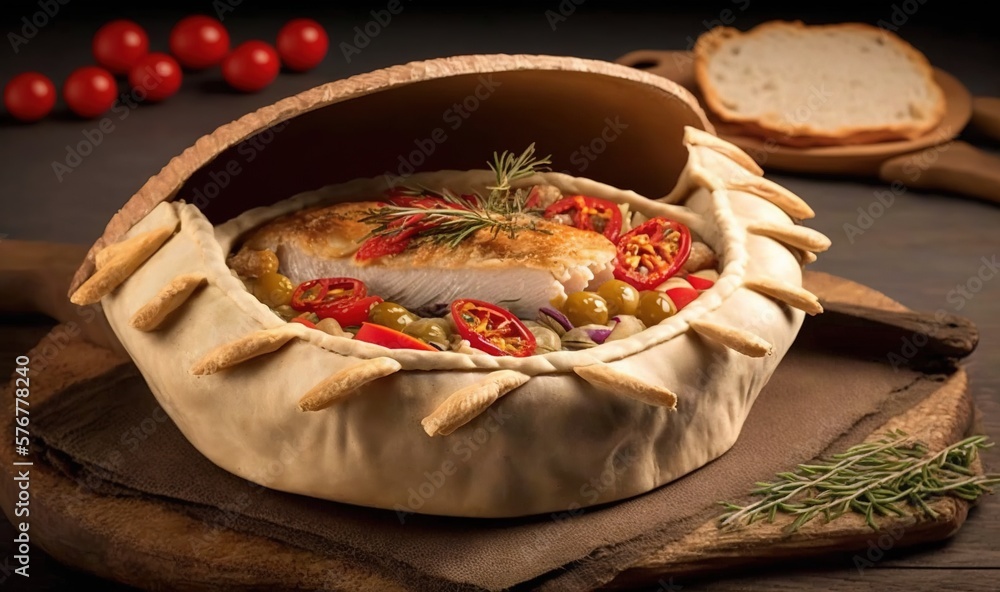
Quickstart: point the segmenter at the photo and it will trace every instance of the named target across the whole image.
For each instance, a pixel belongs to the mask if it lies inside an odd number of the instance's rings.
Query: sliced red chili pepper
[[[298,323],[310,328],[317,328],[315,323],[303,317],[294,317],[288,322],[293,322]]]
[[[318,309],[340,302],[359,299],[367,296],[367,286],[362,282],[353,278],[339,277],[310,280],[302,283],[293,292],[290,303],[292,308],[301,312],[314,312]]]
[[[461,338],[468,340],[472,347],[495,356],[504,356],[525,357],[533,354],[537,346],[534,334],[511,312],[490,303],[472,299],[458,299],[451,304],[451,314]]]
[[[372,323],[364,322],[355,336],[356,340],[377,344],[392,349],[411,349],[427,351],[438,351],[437,349],[421,340],[390,328]]]
[[[613,242],[617,242],[622,226],[622,218],[621,211],[617,204],[607,200],[579,195],[573,195],[557,201],[545,209],[543,216],[547,219],[552,219],[561,215],[569,216],[572,220],[572,226],[585,230],[589,230],[600,233]]]
[[[649,220],[622,236],[617,243],[617,256],[614,274],[616,278],[625,281],[641,291],[655,288],[674,275],[681,269],[690,254],[691,244],[691,234],[686,226],[678,222],[662,217],[657,217]]]
[[[687,276],[687,280],[691,285],[694,288],[699,291],[703,291],[711,288],[716,283],[711,279],[692,274]]]
[[[351,278],[324,278],[304,282],[298,286],[292,294],[291,305],[294,310],[314,313],[319,319],[332,318],[343,326],[356,326],[367,320],[368,311],[376,304],[383,301],[379,296],[367,296],[367,286],[361,281]]]
[[[699,294],[697,290],[691,287],[678,287],[666,290],[665,292],[675,304],[677,310],[681,310],[698,297]]]
[[[343,327],[359,326],[368,320],[370,310],[376,305],[384,301],[380,296],[369,296],[345,304],[341,306],[332,306],[316,311],[320,318],[333,318]]]

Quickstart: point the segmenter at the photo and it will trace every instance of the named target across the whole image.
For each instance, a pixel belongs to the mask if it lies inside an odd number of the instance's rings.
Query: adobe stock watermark
[[[909,19],[919,11],[920,7],[926,4],[927,0],[903,0],[901,3],[892,3],[890,15],[887,19],[879,19],[875,25],[881,30],[883,38],[888,37],[887,32],[891,32],[895,33],[910,20]]]
[[[91,155],[104,140],[118,128],[116,122],[124,121],[147,97],[149,93],[163,83],[163,78],[152,66],[147,66],[145,76],[141,85],[132,88],[127,92],[121,94],[109,112],[115,116],[108,115],[99,120],[94,126],[81,130],[82,139],[74,144],[66,144],[65,149],[66,153],[62,160],[55,160],[51,162],[51,167],[58,182],[62,182],[66,176],[81,166],[86,158]]]
[[[274,481],[283,474],[288,467],[300,461],[302,454],[309,443],[301,439],[293,445],[287,440],[281,442],[277,457],[266,463],[257,463],[255,471],[245,477],[246,488],[230,497],[228,501],[217,506],[218,513],[214,513],[201,521],[202,531],[199,535],[188,537],[190,548],[196,554],[211,552],[218,548],[218,539],[225,531],[235,529],[249,509],[255,504],[258,495],[270,490],[269,488]]]
[[[642,458],[642,454],[629,444],[613,454],[606,462],[601,472],[578,487],[576,500],[567,505],[566,510],[550,513],[551,523],[534,530],[534,540],[520,548],[521,553],[529,558],[548,549],[559,540],[560,532],[557,532],[555,527],[583,515],[586,511],[585,506],[591,506],[598,503],[604,494],[616,484],[624,473]]]
[[[237,177],[243,173],[244,166],[254,161],[274,140],[288,125],[287,121],[275,125],[260,132],[240,143],[236,148],[236,154],[220,166],[213,166],[205,183],[192,189],[190,194],[184,194],[184,199],[204,212],[215,198]]]
[[[702,32],[706,32],[721,26],[730,26],[736,21],[738,16],[747,10],[751,4],[751,0],[729,0],[730,4],[735,6],[735,11],[729,7],[722,8],[715,19],[702,19]],[[676,66],[680,67],[693,64],[694,58],[692,53],[697,41],[697,37],[693,35],[688,35],[685,39],[685,52],[673,52],[673,58]]]
[[[578,173],[582,173],[607,150],[608,146],[617,140],[623,132],[629,128],[629,124],[622,122],[619,115],[614,117],[605,117],[604,126],[600,133],[585,144],[580,145],[578,149],[571,153],[569,160],[575,166]],[[564,174],[572,174],[567,169]]]
[[[997,259],[997,254],[981,257],[978,269],[963,282],[958,284],[946,294],[946,300],[954,312],[961,311],[967,304],[983,291],[987,283],[1000,275],[1000,263]],[[905,367],[932,338],[936,337],[939,328],[943,328],[950,312],[944,308],[939,308],[934,314],[935,329],[926,333],[918,332],[900,338],[901,345],[899,351],[892,351],[887,354],[887,361],[896,372]]]
[[[869,538],[867,541],[867,550],[862,554],[855,554],[852,559],[854,565],[859,575],[864,575],[864,570],[871,567],[884,558],[886,553],[892,549],[902,538],[905,533],[905,529],[899,525],[893,525],[883,531],[876,537]]]
[[[845,221],[843,229],[850,244],[854,244],[856,238],[864,234],[893,206],[897,197],[902,195],[909,189],[902,179],[896,179],[891,182],[888,190],[882,189],[873,192],[874,200],[866,207],[858,206],[857,211],[857,216],[853,223]],[[903,176],[910,184],[918,181],[922,175],[936,163],[942,153],[948,150],[954,142],[944,142],[953,136],[948,128],[943,128],[936,133],[941,142],[909,157],[902,167]]]
[[[236,8],[241,4],[243,0],[213,0],[212,6],[217,18],[220,22],[224,21],[227,13],[234,12]]]
[[[384,172],[387,188],[397,186],[407,177],[411,175],[435,153],[440,145],[447,141],[449,136],[446,128],[456,132],[480,107],[483,103],[490,99],[502,83],[494,79],[492,73],[479,76],[475,87],[472,92],[460,101],[455,102],[443,112],[441,117],[443,125],[432,130],[426,137],[413,139],[414,150],[398,156],[396,170]]]
[[[32,358],[35,371],[44,371],[48,365],[57,359],[82,333],[84,325],[89,325],[101,315],[99,303],[88,306],[77,307],[76,311],[80,321],[72,320],[58,325],[38,344]]]
[[[393,508],[401,524],[405,524],[407,517],[417,512],[444,487],[448,480],[458,472],[460,467],[468,463],[479,451],[485,447],[495,434],[501,430],[506,422],[513,416],[506,412],[502,403],[489,408],[478,422],[482,423],[469,434],[459,437],[451,436],[456,439],[450,450],[451,457],[445,458],[435,470],[423,472],[423,481],[407,488],[405,503],[396,503]]]
[[[353,56],[361,54],[364,49],[390,25],[394,17],[403,12],[404,8],[402,0],[389,0],[384,9],[374,10],[370,12],[371,19],[362,25],[354,27],[353,44],[343,41],[338,45],[343,55],[346,63],[350,64]]]
[[[544,15],[549,26],[552,31],[556,31],[559,24],[567,21],[569,17],[575,14],[577,8],[585,3],[586,0],[560,0],[555,10],[550,9],[545,11]]]
[[[834,94],[822,84],[819,86],[811,85],[806,99],[793,110],[788,118],[793,127],[798,127],[810,121],[815,113],[833,98]],[[747,148],[747,153],[761,166],[765,165],[771,155],[783,146],[783,141],[793,136],[793,132],[787,132],[779,136],[771,135],[762,141],[763,148]]]
[[[37,4],[39,9],[29,15],[23,16],[20,20],[20,28],[15,31],[9,31],[7,37],[14,54],[18,54],[23,46],[28,44],[32,40],[58,15],[62,7],[68,4],[71,0],[39,0]]]

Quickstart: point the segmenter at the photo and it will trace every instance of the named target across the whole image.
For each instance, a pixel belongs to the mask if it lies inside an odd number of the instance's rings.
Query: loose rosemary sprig
[[[796,519],[785,529],[791,533],[820,515],[827,523],[850,511],[862,514],[872,530],[879,530],[874,516],[909,516],[916,512],[932,518],[938,516],[928,502],[945,495],[952,495],[972,502],[984,493],[992,493],[990,486],[1000,484],[1000,474],[978,475],[971,468],[979,450],[993,446],[985,436],[973,436],[947,447],[939,452],[930,455],[927,445],[896,429],[879,441],[859,444],[832,458],[798,466],[794,472],[778,473],[778,481],[758,483],[752,494],[763,496],[761,500],[746,506],[722,502],[727,511],[720,519],[719,527],[749,525],[760,520],[774,521],[778,513],[793,515]]]
[[[388,205],[367,211],[361,221],[376,226],[361,241],[377,236],[392,236],[401,232],[408,224],[419,221],[418,229],[411,239],[424,239],[454,247],[484,228],[490,230],[494,238],[503,232],[513,239],[520,230],[544,231],[537,229],[534,221],[521,219],[520,215],[525,211],[529,192],[523,189],[512,190],[512,182],[549,169],[550,157],[537,158],[534,154],[534,143],[519,155],[505,151],[501,154],[494,153],[490,167],[496,176],[496,184],[488,187],[488,195],[475,194],[477,200],[455,195],[446,189],[436,190],[417,185],[406,186],[406,193],[416,196],[434,196],[455,207],[426,208],[410,206]]]

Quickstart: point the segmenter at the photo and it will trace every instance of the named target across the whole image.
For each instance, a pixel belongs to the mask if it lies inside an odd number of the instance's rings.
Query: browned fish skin
[[[242,249],[267,249],[275,252],[280,260],[280,271],[296,283],[321,277],[351,277],[366,282],[371,293],[414,309],[438,308],[457,298],[475,298],[504,305],[523,318],[534,318],[538,308],[562,297],[565,292],[586,289],[589,283],[609,279],[616,252],[613,244],[600,234],[581,230],[533,217],[537,231],[521,230],[512,238],[503,232],[496,236],[488,229],[480,230],[456,247],[421,240],[402,253],[359,262],[354,256],[363,239],[373,227],[358,220],[380,205],[375,202],[354,202],[306,209],[277,219],[251,232]]]
[[[490,230],[481,230],[455,248],[422,240],[403,253],[355,263],[359,265],[394,267],[412,266],[444,268],[506,268],[515,265],[539,269],[563,268],[612,260],[615,254],[615,246],[602,235],[535,218],[536,231],[526,230],[518,232],[514,238],[504,233],[494,237]],[[306,209],[277,219],[254,231],[244,244],[253,249],[274,248],[277,244],[296,245],[311,256],[328,258],[343,257],[356,251],[361,240],[374,227],[358,221],[368,212],[379,207],[378,202],[355,202]]]

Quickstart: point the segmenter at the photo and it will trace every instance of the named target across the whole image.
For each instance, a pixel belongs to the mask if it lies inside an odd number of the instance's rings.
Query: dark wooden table
[[[162,105],[142,105],[114,117],[114,129],[102,136],[72,170],[57,176],[53,167],[94,133],[96,122],[74,119],[63,113],[31,127],[0,119],[0,238],[91,243],[114,212],[151,175],[201,135],[256,108],[327,81],[410,60],[467,53],[549,53],[611,60],[639,48],[685,49],[706,27],[721,19],[743,29],[770,18],[797,18],[799,14],[760,7],[751,1],[715,2],[676,15],[646,9],[623,12],[619,4],[565,0],[563,20],[558,1],[531,4],[494,8],[492,13],[460,14],[441,9],[436,14],[403,1],[403,10],[348,62],[340,43],[354,43],[354,28],[370,20],[369,10],[384,8],[378,1],[356,9],[301,8],[296,14],[268,11],[239,2],[224,18],[235,40],[270,39],[289,16],[314,15],[329,29],[332,50],[321,68],[303,75],[282,74],[274,85],[256,95],[227,92],[216,71],[188,75],[181,93]],[[806,178],[769,173],[770,177],[807,199],[818,215],[809,225],[827,234],[835,243],[814,267],[869,285],[915,309],[963,314],[978,324],[983,338],[978,351],[967,362],[973,393],[982,414],[981,431],[1000,435],[1000,268],[995,267],[1000,253],[1000,208],[971,200],[906,190],[872,220],[858,220],[888,186],[866,179]],[[730,590],[1000,590],[1000,497],[987,497],[953,540],[917,549],[891,549],[871,567],[859,571],[849,556],[809,565],[782,565],[756,572],[721,575],[710,581],[673,582],[685,589]],[[897,31],[924,52],[934,64],[958,76],[975,94],[1000,96],[1000,41],[974,16],[952,3],[914,3],[918,8]],[[146,12],[136,3],[95,15],[70,2],[15,53],[8,47],[0,48],[0,76],[4,81],[20,70],[40,70],[59,82],[74,68],[87,63],[90,35],[108,17],[131,17],[148,28],[154,48],[165,49],[168,29],[182,14]],[[0,588],[35,590],[78,589],[89,582],[104,590],[124,589],[72,571],[33,549],[31,582],[13,575],[13,527],[0,519]],[[9,376],[15,356],[26,351],[46,330],[46,320],[35,317],[1,318],[0,375]],[[852,20],[892,23],[894,3],[880,4],[861,13],[802,15],[809,22]],[[5,3],[4,31],[20,31],[22,16],[32,17],[38,3]],[[962,137],[996,152],[998,146],[971,132]],[[987,467],[1000,468],[1000,450],[986,453]],[[212,12],[211,2],[191,3],[195,11]],[[864,230],[858,235],[848,225]]]

